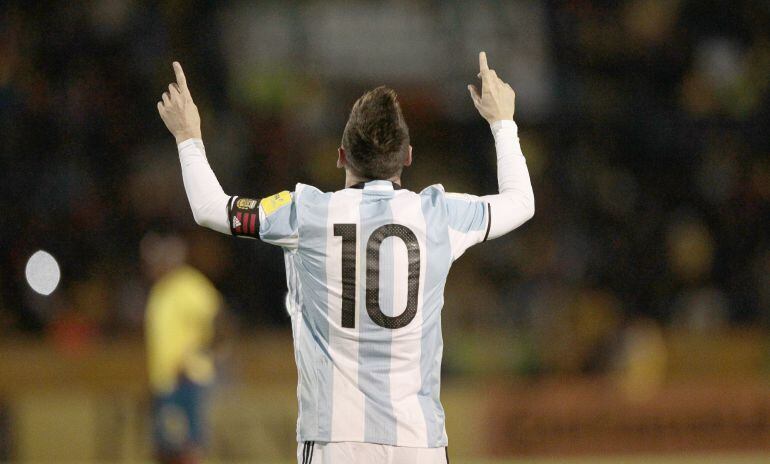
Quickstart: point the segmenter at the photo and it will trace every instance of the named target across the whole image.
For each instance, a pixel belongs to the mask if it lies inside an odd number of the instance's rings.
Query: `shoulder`
[[[442,184],[435,184],[425,188],[417,194],[419,196],[423,213],[427,218],[430,217],[432,222],[442,217],[441,221],[445,220],[447,211],[446,210],[446,193]]]
[[[450,192],[444,194],[447,201],[469,202],[474,202],[479,201],[479,197],[475,195],[464,193],[460,193]]]
[[[445,190],[442,184],[434,184],[425,188],[419,192],[419,195],[424,198],[430,199],[434,202],[442,201],[446,194]]]
[[[483,207],[484,203],[482,199],[475,195],[464,193],[452,193],[444,193],[444,202],[446,207],[450,214],[457,212],[464,212],[478,208]]]
[[[446,210],[454,203],[460,202],[465,203],[473,200],[471,195],[446,192],[444,186],[440,184],[435,184],[426,188],[420,192],[420,196],[423,198],[423,202],[429,201],[431,205],[442,208]]]
[[[323,209],[325,205],[328,205],[334,195],[345,191],[333,192],[325,192],[314,186],[298,183],[293,194],[293,200],[297,214],[304,214],[313,213],[320,208]]]
[[[443,194],[445,191],[445,187],[441,184],[433,184],[423,189],[420,193],[421,195],[426,194],[430,194],[439,193]]]
[[[293,199],[296,203],[301,199],[303,202],[312,201],[319,198],[331,196],[333,192],[325,192],[312,185],[297,183],[294,190],[293,195]]]

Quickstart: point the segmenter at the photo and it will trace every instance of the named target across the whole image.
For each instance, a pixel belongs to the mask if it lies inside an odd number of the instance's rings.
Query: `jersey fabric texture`
[[[471,246],[485,240],[489,230],[490,208],[481,198],[472,195],[445,193],[441,185],[434,185],[416,194],[388,181],[373,181],[351,188],[325,193],[309,185],[298,184],[293,192],[283,192],[259,204],[259,238],[284,249],[288,290],[286,305],[291,318],[299,380],[298,388],[299,410],[297,442],[363,442],[406,447],[445,447],[447,443],[443,409],[439,399],[442,350],[441,316],[445,282],[452,262]]]

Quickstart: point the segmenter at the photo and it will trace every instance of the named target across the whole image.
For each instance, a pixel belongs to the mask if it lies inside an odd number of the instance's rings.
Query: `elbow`
[[[534,198],[533,198],[528,202],[527,203],[525,209],[525,222],[528,221],[534,217],[535,211],[535,205]]]
[[[211,223],[210,218],[204,213],[203,208],[199,208],[193,207],[192,210],[194,220],[197,225],[204,227],[211,228]]]
[[[229,234],[230,232],[229,224],[227,222],[226,214],[218,215],[215,212],[216,208],[212,204],[205,207],[192,208],[193,217],[197,225],[219,232]],[[224,213],[224,208],[222,210]]]
[[[535,214],[535,205],[533,197],[527,197],[525,198],[521,198],[518,209],[516,208],[518,215],[518,221],[517,221],[519,225],[523,224],[530,220]]]
[[[200,212],[199,210],[195,209],[192,210],[194,220],[197,225],[206,227],[206,221],[204,217]]]
[[[195,217],[196,224],[205,228],[219,232],[226,233],[230,233],[224,231],[229,230],[228,226],[220,226],[220,223],[214,218],[207,216],[203,216],[201,217]]]
[[[530,220],[535,215],[535,200],[532,191],[512,191],[502,192],[500,197],[505,198],[505,209],[509,210],[512,217],[515,217],[518,225],[520,225]]]
[[[195,223],[200,226],[219,232],[230,234],[230,227],[227,219],[226,206],[230,198],[223,194],[219,197],[202,199],[190,199],[190,207]]]
[[[217,226],[218,222],[212,218],[207,216],[200,216],[195,218],[195,222],[200,226],[213,230],[219,230]]]

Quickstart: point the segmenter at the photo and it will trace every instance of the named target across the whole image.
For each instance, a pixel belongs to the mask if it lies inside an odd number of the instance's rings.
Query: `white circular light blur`
[[[52,255],[45,251],[39,250],[30,257],[26,265],[25,273],[27,281],[31,288],[36,292],[43,295],[49,295],[56,289],[60,280],[60,269],[58,263]]]

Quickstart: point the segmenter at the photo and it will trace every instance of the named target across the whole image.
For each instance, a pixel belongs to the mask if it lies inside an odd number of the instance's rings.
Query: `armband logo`
[[[257,204],[257,200],[246,198],[239,198],[236,203],[236,209],[245,210],[252,210],[256,208]]]
[[[265,198],[261,200],[260,205],[266,216],[268,216],[273,213],[277,210],[286,205],[291,203],[292,199],[290,191],[283,191],[276,194]]]

